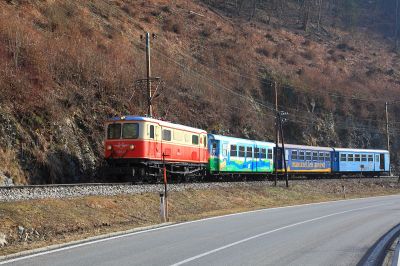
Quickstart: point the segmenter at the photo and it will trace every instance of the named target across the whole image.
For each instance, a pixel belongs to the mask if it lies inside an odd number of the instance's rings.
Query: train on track
[[[390,156],[387,150],[322,147],[286,144],[284,153],[280,144],[276,149],[275,143],[237,138],[207,133],[205,130],[190,127],[147,117],[133,116],[114,117],[106,122],[105,157],[107,164],[107,175],[117,177],[118,180],[156,182],[162,177],[164,166],[173,181],[199,181],[203,179],[214,180],[241,180],[249,178],[269,178],[276,172],[283,173],[285,159],[289,175],[331,177],[360,175],[365,176],[379,176],[389,173],[390,165]]]

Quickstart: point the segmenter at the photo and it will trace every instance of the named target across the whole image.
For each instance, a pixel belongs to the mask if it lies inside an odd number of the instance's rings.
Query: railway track
[[[161,184],[115,183],[80,183],[78,184],[60,184],[38,185],[10,186],[0,187],[0,201],[7,202],[13,201],[34,200],[52,198],[68,198],[88,196],[109,196],[125,194],[156,193],[163,191],[165,185]],[[250,182],[223,182],[201,183],[175,183],[168,186],[169,191],[181,191],[189,189],[203,189],[218,188],[241,187],[254,187],[258,186],[273,187],[274,181],[252,181]],[[386,184],[395,184],[399,181],[397,177],[383,177],[381,178],[372,178],[332,179],[297,179],[289,181],[292,184],[298,184],[305,183],[311,185],[318,183],[335,184],[350,182],[372,182]],[[281,179],[278,184],[284,184]]]

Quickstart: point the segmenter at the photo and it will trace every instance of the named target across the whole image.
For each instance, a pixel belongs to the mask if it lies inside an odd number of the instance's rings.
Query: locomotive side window
[[[162,130],[162,139],[166,141],[171,141],[172,137],[171,130],[167,130],[166,129]]]
[[[360,159],[360,154],[355,154],[355,161],[358,161],[359,163]]]
[[[368,162],[373,162],[373,156],[374,155],[370,154],[368,156]]]
[[[350,162],[354,161],[354,154],[348,154],[348,161],[352,161]]]
[[[123,124],[122,137],[124,139],[137,139],[139,136],[139,124],[135,123],[125,123]]]
[[[293,160],[297,160],[298,158],[298,152],[294,150],[292,150],[291,155],[291,159]]]
[[[154,139],[155,135],[155,130],[154,125],[150,125],[149,130],[150,138],[153,139]]]
[[[273,157],[273,153],[272,149],[268,149],[268,159],[272,159]]]
[[[230,156],[232,156],[236,157],[237,155],[237,145],[231,145]]]
[[[347,159],[346,158],[346,154],[340,154],[340,161],[346,161]]]
[[[119,124],[110,124],[108,127],[107,134],[107,138],[110,139],[119,139],[121,136],[121,124],[117,123]]]
[[[192,135],[192,144],[194,145],[198,145],[199,143],[199,136],[195,135]]]
[[[245,147],[243,146],[239,146],[239,153],[238,157],[245,157]]]
[[[207,140],[205,135],[203,138],[204,141],[203,141],[205,149],[207,146]]]

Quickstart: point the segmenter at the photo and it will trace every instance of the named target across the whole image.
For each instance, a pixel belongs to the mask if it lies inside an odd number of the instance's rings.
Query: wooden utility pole
[[[147,86],[148,96],[147,94],[148,102],[148,116],[151,117],[153,116],[152,100],[151,81],[151,65],[150,42],[150,33],[147,32],[146,35],[146,57],[147,77]]]
[[[277,186],[278,171],[278,150],[279,136],[278,132],[279,128],[278,119],[278,106],[277,87],[277,83],[275,80],[274,84],[275,94],[275,114],[276,112],[275,119],[275,139],[276,143],[275,144],[274,161],[275,177],[274,182],[274,186]]]
[[[387,149],[389,152],[389,158],[390,156],[390,140],[389,129],[389,125],[388,108],[388,102],[385,102],[385,107],[386,123],[386,129],[387,145]],[[389,165],[389,175],[391,175],[391,170]],[[390,163],[389,164],[390,166]]]
[[[286,159],[286,155],[284,143],[284,138],[283,134],[282,121],[281,113],[278,113],[279,127],[280,134],[281,138],[282,146],[282,159],[285,171],[285,175],[286,187],[289,187],[288,179],[288,175]]]

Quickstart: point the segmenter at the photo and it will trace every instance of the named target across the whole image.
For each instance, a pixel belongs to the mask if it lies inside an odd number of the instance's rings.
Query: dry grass
[[[63,200],[59,199],[38,200],[0,204],[0,233],[4,233],[7,237],[8,245],[0,249],[0,255],[8,254],[23,250],[84,238],[96,235],[159,223],[159,199],[157,194],[142,194],[140,195],[125,195],[109,197],[89,197]],[[298,182],[288,189],[281,187],[244,187],[198,190],[191,190],[180,192],[171,192],[169,199],[170,221],[178,222],[243,211],[280,206],[343,199],[342,185],[346,185],[347,197],[350,198],[394,194],[400,192],[400,187],[396,180],[372,181],[363,181],[351,180],[339,182],[318,180],[309,182]],[[22,226],[27,230],[22,234],[18,234],[18,226]]]

